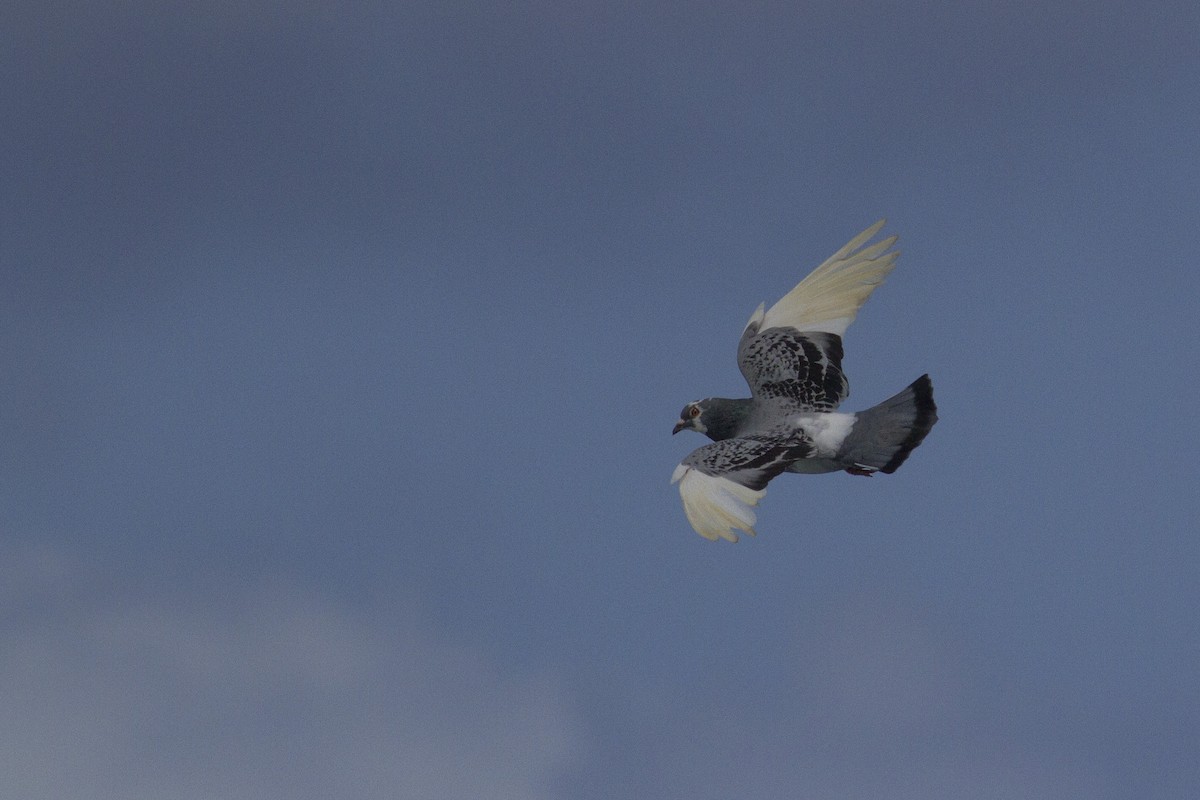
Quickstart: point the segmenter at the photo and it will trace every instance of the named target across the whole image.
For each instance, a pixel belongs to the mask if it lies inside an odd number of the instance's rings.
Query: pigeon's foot
[[[852,475],[871,477],[877,470],[855,466],[844,469],[846,472]]]

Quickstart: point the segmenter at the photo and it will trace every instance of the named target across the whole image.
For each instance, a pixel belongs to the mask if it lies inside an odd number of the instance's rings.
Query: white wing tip
[[[765,312],[761,327],[794,327],[802,331],[822,331],[842,336],[862,305],[892,270],[899,252],[889,250],[899,238],[895,235],[889,236],[874,244],[866,245],[882,228],[887,220],[881,219],[854,237]]]
[[[672,484],[678,482],[685,513],[690,523],[699,535],[713,541],[722,538],[735,543],[738,539],[735,529],[751,535],[756,535],[753,525],[757,519],[753,508],[765,494],[766,490],[754,490],[719,476],[708,475],[685,464],[678,464],[672,476]]]
[[[886,226],[887,220],[886,218],[881,218],[858,235],[865,241],[870,239]],[[894,239],[898,237],[891,237]]]

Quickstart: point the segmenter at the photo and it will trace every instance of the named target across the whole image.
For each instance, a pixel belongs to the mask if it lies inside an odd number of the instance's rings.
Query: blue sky
[[[1200,12],[1190,3],[885,4],[249,3],[10,3],[0,19],[4,146],[0,178],[0,596],[0,795],[30,798],[732,798],[1170,798],[1200,793],[1200,506],[1195,489],[1198,279]],[[735,361],[736,338],[758,302],[775,300],[853,234],[885,215],[904,255],[845,337],[851,411],[874,404],[929,371],[942,421],[895,476],[785,476],[771,484],[754,540],[709,544],[690,531],[669,474],[702,438],[669,432],[685,401],[744,392]]]

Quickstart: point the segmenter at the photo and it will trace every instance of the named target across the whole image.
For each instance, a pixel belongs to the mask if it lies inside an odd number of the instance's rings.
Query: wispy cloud
[[[479,653],[428,634],[411,614],[394,614],[384,623],[283,584],[261,587],[230,597],[110,596],[87,586],[88,573],[61,552],[42,549],[5,554],[5,644],[0,656],[0,683],[5,689],[0,795],[15,797],[171,798],[306,797],[536,798],[549,796],[556,775],[569,767],[581,746],[581,730],[570,696],[551,675],[507,680]]]

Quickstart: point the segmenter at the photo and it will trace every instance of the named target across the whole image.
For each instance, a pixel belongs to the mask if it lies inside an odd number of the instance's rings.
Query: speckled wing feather
[[[753,508],[765,494],[766,484],[797,460],[809,457],[813,451],[812,443],[798,431],[791,431],[722,440],[695,450],[678,465],[672,477],[672,483],[678,482],[685,513],[696,532],[711,541],[720,538],[737,542],[736,529],[753,535],[756,516]]]
[[[803,409],[822,411],[835,409],[849,394],[848,384],[841,368],[842,348],[841,337],[869,296],[893,268],[898,252],[889,250],[897,239],[894,235],[869,246],[864,246],[885,224],[880,220],[847,243],[769,309],[761,304],[747,324],[740,341],[738,354],[739,366],[756,399],[788,398]]]
[[[738,358],[739,366],[755,398],[761,400],[784,398],[792,401],[802,410],[827,411],[835,409],[849,395],[849,386],[841,366],[843,351],[840,337],[831,333],[813,332],[802,333],[793,328],[773,328],[760,332],[754,326],[746,329],[739,344]]]

